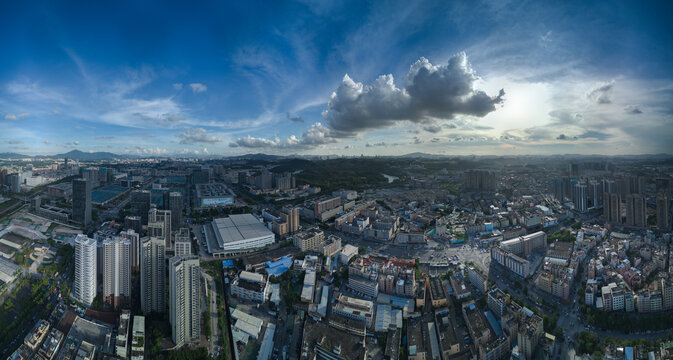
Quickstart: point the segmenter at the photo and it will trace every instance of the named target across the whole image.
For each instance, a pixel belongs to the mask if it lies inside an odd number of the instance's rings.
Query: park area
[[[48,300],[48,296],[53,291],[48,277],[40,279],[21,278],[14,291],[5,298],[3,303],[0,307],[0,325],[0,343],[0,358],[6,358],[10,353],[5,353],[8,349],[16,347],[16,342],[23,342],[22,334],[26,329],[30,329],[34,318],[47,318],[53,307],[53,303]]]

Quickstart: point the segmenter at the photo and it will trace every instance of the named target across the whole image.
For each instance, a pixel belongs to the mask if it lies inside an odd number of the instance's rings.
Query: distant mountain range
[[[77,150],[73,150],[65,153],[50,155],[28,155],[10,152],[0,153],[0,159],[61,159],[66,158],[78,161],[98,161],[120,159],[161,158],[172,158],[199,157],[192,155],[181,155],[143,156],[139,155],[119,154],[108,152],[88,152]],[[237,160],[275,161],[283,159],[304,159],[311,160],[331,158],[336,158],[339,156],[329,155],[303,155],[295,154],[283,156],[259,153],[240,155],[226,156],[208,155],[201,158]],[[523,157],[560,157],[571,159],[572,158],[617,158],[640,159],[645,158],[664,159],[673,158],[672,154],[658,154],[626,155],[615,155],[611,156],[599,155],[562,154],[556,155],[523,155],[517,156],[513,155],[504,157],[508,158]],[[456,158],[474,157],[475,158],[500,158],[504,156],[493,155],[481,156],[469,155],[465,156],[457,155],[449,155],[431,154],[419,152],[412,153],[394,156],[376,156],[380,157],[416,158],[431,159]]]
[[[53,158],[51,159],[62,158],[66,158],[79,161],[87,161],[104,160],[128,158],[135,156],[124,155],[120,155],[108,152],[85,152],[78,150],[72,150],[72,151],[65,153],[50,155],[27,155],[15,153],[0,153],[0,159],[22,159],[27,158],[40,159]]]

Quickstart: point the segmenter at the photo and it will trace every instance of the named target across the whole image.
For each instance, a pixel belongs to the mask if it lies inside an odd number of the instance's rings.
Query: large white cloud
[[[336,136],[349,137],[366,130],[384,128],[400,121],[420,122],[439,119],[450,119],[459,114],[481,117],[495,110],[497,105],[502,103],[504,94],[502,89],[497,96],[490,96],[480,90],[475,89],[475,83],[478,78],[468,63],[466,53],[459,53],[450,58],[447,65],[433,65],[423,57],[411,66],[407,76],[407,85],[404,89],[396,87],[392,74],[379,76],[370,86],[356,82],[346,75],[337,89],[331,96],[327,108],[323,113],[323,117]]]
[[[181,144],[211,143],[216,143],[221,141],[221,139],[214,136],[208,135],[207,130],[200,128],[194,128],[192,129],[188,129],[183,133],[179,135]]]
[[[608,104],[612,103],[611,93],[613,88],[615,84],[615,80],[608,82],[602,82],[597,84],[587,92],[587,98],[599,104]]]
[[[230,147],[263,148],[306,149],[337,142],[339,140],[333,136],[331,130],[319,122],[313,124],[303,133],[301,137],[296,137],[295,135],[291,135],[286,139],[282,141],[279,138],[271,139],[249,136],[240,138],[229,144]]]

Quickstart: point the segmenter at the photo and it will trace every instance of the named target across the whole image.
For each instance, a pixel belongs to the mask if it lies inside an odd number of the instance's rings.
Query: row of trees
[[[673,337],[669,334],[667,339],[662,338],[649,340],[641,338],[642,339],[623,339],[606,337],[602,339],[595,334],[583,330],[578,336],[578,347],[577,349],[579,354],[591,354],[593,359],[602,359],[604,348],[610,344],[617,346],[625,346],[638,347],[647,351],[654,351],[658,350],[661,341],[670,341]]]
[[[588,324],[599,328],[606,329],[616,330],[628,333],[632,332],[653,331],[668,329],[673,328],[673,312],[649,314],[629,314],[621,312],[607,312],[591,308],[586,308],[585,313]]]

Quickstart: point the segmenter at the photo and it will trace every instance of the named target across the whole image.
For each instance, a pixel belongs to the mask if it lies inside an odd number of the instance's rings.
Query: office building
[[[667,231],[671,229],[670,210],[670,199],[667,191],[660,191],[656,198],[656,208],[657,228],[662,231]]]
[[[145,320],[144,316],[139,316],[137,315],[133,317],[132,341],[131,344],[131,360],[144,360],[145,340]]]
[[[166,292],[165,267],[165,240],[161,238],[145,237],[141,243],[140,259],[141,265],[141,307],[144,314],[149,314],[153,312],[163,313],[165,310]]]
[[[131,240],[120,237],[112,237],[103,241],[103,249],[104,253],[103,260],[103,302],[116,308],[129,303],[131,299]]]
[[[40,319],[35,325],[29,333],[25,336],[24,340],[24,344],[31,350],[35,351],[40,345],[47,335],[50,328],[50,325],[48,321]]]
[[[137,234],[141,234],[142,232],[142,217],[138,216],[127,215],[124,219],[124,228],[127,229],[133,229]]]
[[[190,233],[189,228],[182,228],[174,233],[175,242],[174,247],[175,256],[187,256],[192,254],[192,247]]]
[[[290,233],[294,233],[298,231],[299,227],[299,208],[289,208],[287,209],[283,209],[283,214],[285,217],[285,223],[287,223],[287,231]]]
[[[621,224],[621,198],[619,194],[615,193],[611,193],[605,192],[603,197],[604,203],[603,214],[606,222],[614,224]]]
[[[198,342],[200,338],[200,276],[199,257],[195,256],[176,256],[169,259],[168,271],[169,273],[169,293],[170,299],[169,310],[170,314],[169,318],[172,331],[172,339],[177,347],[193,342]]]
[[[148,211],[148,237],[163,238],[165,241],[166,250],[168,251],[172,250],[171,213],[169,210],[160,210],[153,207]]]
[[[575,184],[574,186],[573,199],[573,203],[576,210],[582,213],[586,212],[588,208],[587,205],[587,186],[584,184]]]
[[[332,316],[338,316],[358,322],[364,323],[367,327],[371,327],[374,313],[374,307],[373,302],[369,301],[346,296],[342,294],[338,298],[332,305]]]
[[[132,229],[128,229],[121,232],[119,236],[130,241],[130,262],[131,270],[135,272],[140,271],[140,234]]]
[[[163,196],[164,206],[164,210],[169,210],[171,214],[171,224],[172,228],[179,228],[182,224],[182,218],[184,205],[183,200],[183,195],[179,192],[174,192],[164,192]]]
[[[519,256],[526,256],[537,250],[544,249],[547,244],[547,237],[546,233],[542,231],[539,231],[534,233],[522,236],[501,242],[500,247],[510,251]]]
[[[97,246],[95,240],[80,234],[75,238],[75,272],[72,290],[72,298],[76,301],[86,306],[90,306],[96,296],[97,282]]]
[[[294,235],[293,240],[295,246],[304,252],[312,250],[318,250],[322,248],[324,244],[325,240],[324,232],[317,227],[315,227]]]
[[[206,184],[210,182],[211,180],[212,169],[210,168],[201,168],[199,169],[194,169],[190,175],[189,177],[190,183],[191,185]]]
[[[330,257],[335,255],[340,252],[342,247],[341,244],[341,240],[342,239],[337,236],[333,235],[329,235],[329,236],[326,241],[322,248],[322,252],[325,257]]]
[[[595,181],[591,181],[588,185],[587,190],[587,206],[590,208],[597,208],[602,206],[603,202],[602,198],[603,194],[602,187],[601,183]]]
[[[562,203],[565,201],[565,185],[563,181],[558,179],[554,179],[553,181],[553,185],[554,197],[555,199]]]
[[[244,299],[259,303],[264,303],[268,297],[269,289],[268,280],[264,275],[246,271],[242,271],[231,283],[230,290],[231,295],[241,299]]]
[[[119,319],[118,333],[117,334],[115,344],[115,354],[122,358],[126,358],[129,354],[129,330],[131,319],[130,310],[122,310]]]
[[[131,201],[132,207],[134,214],[140,216],[142,224],[146,224],[148,220],[148,215],[151,205],[151,194],[149,190],[134,190],[131,194]]]
[[[91,185],[89,181],[83,178],[73,179],[73,189],[72,212],[72,220],[86,227],[91,223],[92,212],[91,197]]]
[[[543,334],[543,323],[542,318],[535,314],[530,310],[524,307],[520,316],[517,337],[520,354],[524,356],[525,359],[532,359],[539,341]]]
[[[647,214],[646,209],[646,203],[645,199],[642,195],[638,194],[629,194],[626,198],[626,225],[633,227],[641,227],[641,228],[646,226],[646,218]]]
[[[10,189],[8,190],[15,193],[19,193],[21,192],[20,181],[20,175],[17,173],[12,173],[14,174],[9,174],[5,175],[5,182],[6,186]]]

